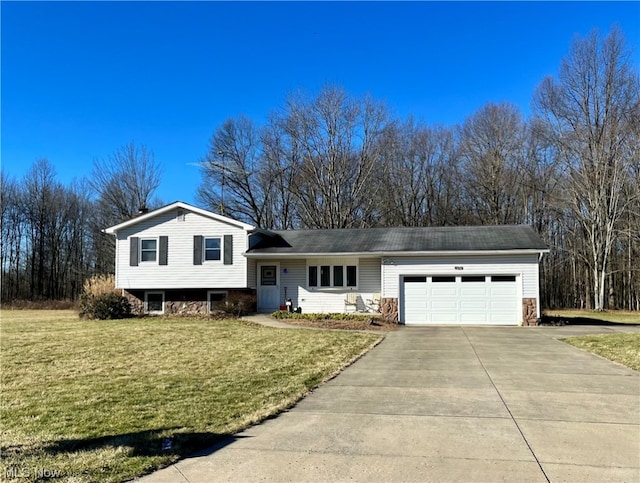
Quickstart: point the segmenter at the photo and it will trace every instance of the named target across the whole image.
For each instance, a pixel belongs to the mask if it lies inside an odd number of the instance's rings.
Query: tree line
[[[595,31],[585,38],[576,38],[555,77],[544,78],[532,95],[532,113],[526,120],[517,107],[509,103],[487,104],[457,126],[436,126],[392,116],[384,104],[367,97],[354,98],[339,87],[327,86],[316,95],[293,94],[261,125],[244,116],[228,119],[213,134],[207,155],[202,164],[203,177],[197,198],[209,208],[266,228],[345,228],[349,227],[526,224],[533,226],[553,250],[542,263],[542,303],[552,307],[617,308],[640,309],[640,165],[640,113],[638,73],[621,33],[615,28],[603,38]]]
[[[627,45],[616,28],[603,38],[596,31],[584,38],[576,38],[555,76],[542,80],[532,97],[532,114],[526,119],[516,106],[508,103],[487,104],[456,126],[429,125],[410,117],[404,119],[393,116],[387,106],[369,97],[352,97],[339,87],[327,86],[315,95],[297,93],[288,97],[262,125],[242,115],[226,121],[213,132],[208,152],[202,161],[202,181],[196,193],[200,204],[214,211],[270,229],[519,224],[531,224],[552,248],[541,264],[541,296],[545,307],[622,308],[640,310],[640,82]],[[131,143],[106,160],[97,160],[88,182],[65,187],[56,182],[52,166],[45,160],[36,161],[31,172],[18,182],[2,175],[2,301],[24,298],[75,298],[85,276],[113,271],[113,240],[100,230],[135,215],[141,206],[153,207],[160,202],[151,198],[160,181],[161,170],[150,151]]]
[[[107,160],[95,159],[91,176],[87,179],[74,181],[68,187],[57,181],[55,169],[47,159],[37,159],[22,179],[17,180],[10,177],[3,171],[1,175],[0,218],[1,224],[2,303],[24,300],[74,300],[79,296],[86,278],[98,274],[114,273],[115,243],[112,236],[103,233],[102,229],[131,218],[143,207],[159,206],[160,201],[151,197],[159,185],[161,170],[148,150],[131,143],[115,151]]]

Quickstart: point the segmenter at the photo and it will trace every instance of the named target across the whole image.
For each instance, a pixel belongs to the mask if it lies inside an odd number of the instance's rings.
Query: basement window
[[[164,291],[159,291],[157,292],[145,292],[145,312],[151,314],[155,314],[160,315],[164,313]]]
[[[215,312],[223,309],[226,305],[228,295],[227,291],[208,291],[208,309],[209,313]]]

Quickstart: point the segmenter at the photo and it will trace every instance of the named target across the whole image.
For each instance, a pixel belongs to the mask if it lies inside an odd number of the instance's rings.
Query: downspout
[[[540,275],[539,277],[540,269],[540,264],[544,254],[544,252],[540,252],[539,254],[538,263],[538,273],[537,294],[537,298],[536,309],[537,311],[536,316],[538,320],[538,322],[541,318],[541,311],[540,290]]]

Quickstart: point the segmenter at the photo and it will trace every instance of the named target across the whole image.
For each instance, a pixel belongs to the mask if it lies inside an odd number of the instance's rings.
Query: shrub
[[[128,300],[114,292],[96,296],[81,296],[80,311],[80,316],[84,318],[91,319],[107,320],[112,319],[121,319],[131,317],[131,306]]]
[[[275,319],[290,319],[313,320],[339,320],[366,321],[371,320],[371,314],[336,313],[301,313],[282,311],[277,311],[271,314]]]
[[[115,276],[112,274],[107,274],[103,275],[96,275],[85,280],[83,287],[83,295],[92,296],[96,297],[112,293],[119,295],[119,291],[116,289],[115,282]]]
[[[240,317],[256,311],[256,297],[257,296],[239,292],[230,292],[226,299],[217,303],[214,308],[223,313],[239,317]]]
[[[84,291],[80,298],[80,317],[90,319],[96,319],[103,320],[127,318],[132,316],[131,306],[128,300],[119,294],[119,291],[115,287],[115,279],[113,275],[98,275],[87,279],[83,285]]]

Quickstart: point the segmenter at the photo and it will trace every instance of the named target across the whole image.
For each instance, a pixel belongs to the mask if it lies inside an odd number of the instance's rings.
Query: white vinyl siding
[[[247,280],[246,287],[253,289],[257,289],[257,264],[256,259],[251,258],[249,259],[245,259],[247,264]]]
[[[117,234],[116,261],[116,284],[118,288],[129,289],[230,288],[247,288],[247,259],[242,255],[247,249],[248,239],[247,232],[242,228],[189,211],[182,210],[185,216],[179,217],[177,208],[120,230]],[[225,265],[220,262],[193,265],[193,252],[194,236],[218,237],[222,240],[225,235],[233,235],[232,265]],[[168,265],[161,265],[157,263],[142,263],[137,266],[130,266],[129,237],[137,237],[141,240],[152,238],[159,239],[160,236],[168,236]]]
[[[280,296],[283,303],[288,298],[292,299],[294,307],[301,306],[303,313],[310,313],[345,312],[344,301],[348,292],[355,292],[358,296],[358,310],[363,310],[369,305],[368,301],[372,299],[374,293],[380,293],[381,284],[380,258],[332,257],[322,258],[291,260],[280,260]],[[308,287],[308,266],[357,266],[357,289],[352,290],[346,286],[347,280],[346,267],[344,271],[344,287]],[[318,271],[318,285],[320,282],[320,271]]]

